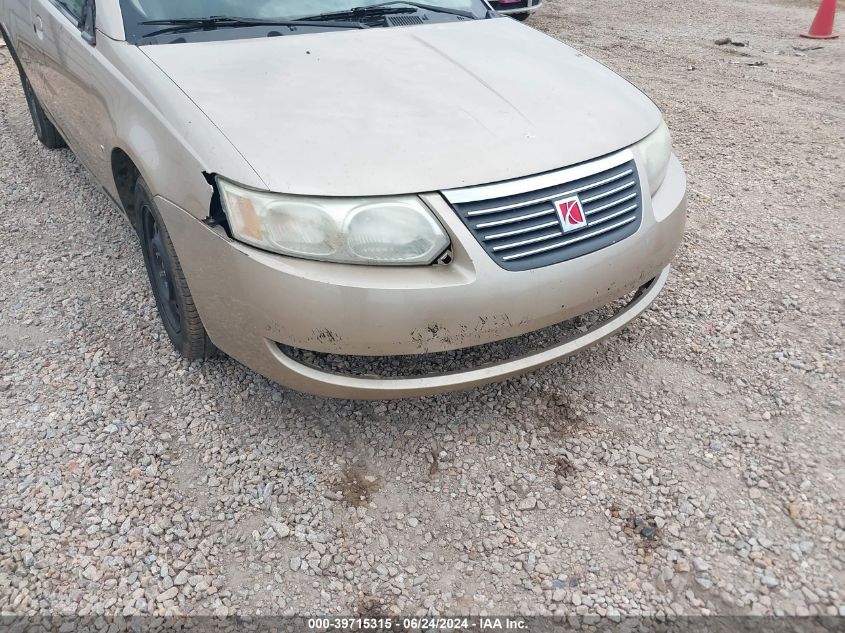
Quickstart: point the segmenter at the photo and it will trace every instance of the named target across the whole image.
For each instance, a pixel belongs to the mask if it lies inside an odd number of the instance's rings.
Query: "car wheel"
[[[28,106],[38,140],[47,148],[52,150],[66,147],[65,141],[54,125],[50,122],[37,98],[27,77],[23,74],[22,79],[23,88]]]
[[[525,21],[529,18],[531,14],[528,12],[519,12],[521,13],[517,13],[509,14],[509,17],[511,17],[519,21]]]
[[[171,342],[183,357],[189,360],[205,359],[213,355],[216,349],[208,337],[199,315],[168,232],[154,203],[153,198],[144,180],[139,177],[135,189],[135,207],[138,211],[140,236],[145,263],[160,317]]]

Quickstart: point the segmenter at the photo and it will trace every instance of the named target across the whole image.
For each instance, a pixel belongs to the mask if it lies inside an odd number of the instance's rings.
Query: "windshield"
[[[179,0],[120,0],[128,40],[137,44],[156,44],[289,35],[350,28],[397,27],[489,17],[493,15],[483,0],[423,0],[416,2],[373,0]]]

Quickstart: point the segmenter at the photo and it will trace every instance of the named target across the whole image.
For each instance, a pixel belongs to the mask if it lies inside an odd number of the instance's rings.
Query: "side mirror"
[[[96,46],[96,13],[95,0],[85,0],[82,9],[82,14],[78,26],[81,32],[82,38],[92,46]]]

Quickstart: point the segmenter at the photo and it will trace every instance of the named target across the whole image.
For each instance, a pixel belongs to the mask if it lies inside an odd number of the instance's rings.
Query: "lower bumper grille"
[[[588,254],[611,245],[634,234],[640,226],[642,217],[642,193],[637,169],[631,153],[626,150],[613,156],[570,168],[532,177],[490,185],[446,191],[444,195],[467,227],[494,261],[505,270],[520,271],[551,265]],[[559,203],[577,198],[583,216],[577,227],[568,226],[565,231]]]
[[[276,343],[282,353],[300,363],[331,374],[375,379],[396,378],[415,378],[439,376],[452,372],[469,371],[486,367],[538,353],[584,334],[588,330],[613,318],[638,298],[651,281],[642,287],[608,303],[569,320],[524,334],[494,342],[449,351],[393,356],[363,356],[315,352]]]

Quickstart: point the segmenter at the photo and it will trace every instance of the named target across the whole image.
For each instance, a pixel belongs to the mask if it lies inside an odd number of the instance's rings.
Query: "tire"
[[[528,12],[522,12],[518,13],[508,14],[510,15],[508,16],[518,21],[524,22],[525,21],[529,18],[531,14]]]
[[[145,264],[161,321],[174,347],[184,358],[192,361],[209,358],[214,355],[216,349],[208,337],[199,315],[168,232],[154,203],[152,195],[143,178],[138,178],[135,188],[134,202],[138,215],[138,227]]]
[[[66,147],[66,143],[56,128],[47,117],[41,105],[36,96],[28,79],[25,74],[21,74],[21,79],[29,111],[31,115],[37,138],[46,148],[51,150],[60,149]]]

